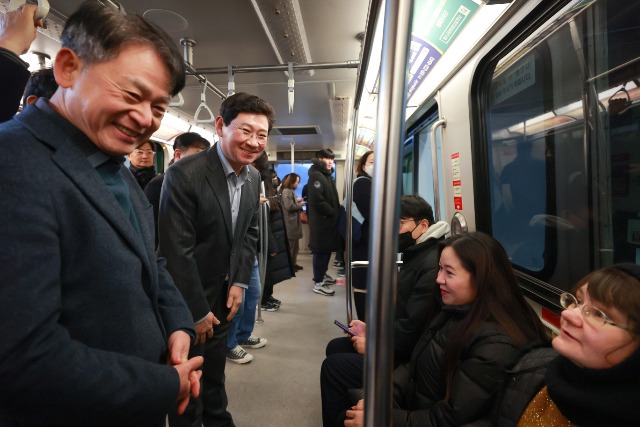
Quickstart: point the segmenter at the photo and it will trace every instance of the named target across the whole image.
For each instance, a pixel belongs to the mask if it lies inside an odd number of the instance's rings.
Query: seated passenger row
[[[640,267],[633,264],[620,264],[591,273],[577,283],[574,294],[561,294],[562,313],[560,335],[553,340],[553,349],[549,347],[546,331],[535,313],[524,299],[505,251],[494,238],[479,232],[453,236],[439,243],[439,270],[424,310],[427,314],[426,325],[420,338],[403,354],[396,353],[396,360],[405,358],[408,362],[397,366],[394,372],[394,397],[392,418],[394,426],[565,426],[640,425],[640,378],[637,374],[640,363],[640,343],[638,324],[640,313]],[[362,370],[366,324],[355,319],[350,325],[354,351],[344,345],[345,338],[331,341],[321,373],[324,426],[363,426],[364,402],[354,390],[363,386]],[[418,224],[420,219],[406,216],[402,208],[407,201],[404,197],[401,203],[401,225],[409,220]],[[398,295],[416,284],[398,280]],[[395,340],[402,336],[396,326]],[[398,305],[408,303],[398,298]],[[396,314],[404,308],[396,306]]]

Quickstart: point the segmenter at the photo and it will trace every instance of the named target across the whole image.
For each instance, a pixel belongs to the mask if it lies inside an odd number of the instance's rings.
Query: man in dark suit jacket
[[[173,165],[167,170],[161,197],[159,215],[159,251],[167,260],[168,269],[190,308],[196,327],[196,344],[201,344],[192,349],[192,354],[205,354],[202,381],[202,398],[191,404],[183,416],[170,415],[170,426],[234,426],[231,415],[226,409],[227,398],[224,386],[224,371],[227,351],[226,338],[231,320],[237,311],[251,277],[258,239],[259,174],[251,164],[265,150],[268,134],[274,124],[274,110],[267,102],[255,96],[244,93],[238,93],[224,100],[215,124],[219,141],[208,150],[191,156]]]
[[[124,156],[157,130],[170,98],[184,86],[184,70],[181,57],[166,34],[135,15],[123,15],[96,2],[86,3],[69,18],[62,35],[63,46],[55,61],[56,78],[61,86],[50,101],[42,98],[18,116],[0,126],[3,154],[0,158],[0,385],[0,426],[93,425],[160,426],[179,401],[185,407],[191,393],[198,394],[200,358],[186,360],[194,327],[188,308],[164,267],[165,261],[155,256],[152,208],[130,173],[122,165]]]

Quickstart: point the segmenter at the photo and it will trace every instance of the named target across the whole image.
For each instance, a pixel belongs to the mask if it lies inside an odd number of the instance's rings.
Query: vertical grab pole
[[[391,426],[393,350],[393,332],[395,297],[395,290],[397,283],[397,257],[399,206],[401,161],[401,150],[404,139],[404,116],[406,101],[406,88],[409,42],[412,12],[412,0],[385,0],[385,9],[382,56],[377,117],[378,124],[376,138],[375,161],[376,178],[373,183],[371,223],[370,234],[373,238],[369,248],[370,261],[367,280],[367,338],[365,356],[365,426],[373,427]]]
[[[437,156],[437,144],[436,140],[437,134],[437,129],[440,127],[446,128],[446,119],[443,117],[433,124],[430,131],[431,141],[432,170],[433,187],[434,195],[434,204],[433,208],[436,222],[441,219],[440,195],[439,190],[439,166]]]
[[[347,200],[346,211],[346,227],[345,252],[345,271],[346,293],[346,308],[347,322],[350,323],[353,318],[352,279],[352,268],[351,264],[352,260],[352,219],[353,184],[354,180],[353,174],[355,159],[355,149],[357,136],[358,114],[358,108],[354,112],[352,128],[350,137],[347,144],[347,155],[345,163],[345,199]]]
[[[259,225],[260,247],[260,251],[258,259],[259,272],[261,288],[261,299],[263,294],[266,275],[266,267],[268,251],[268,211],[269,207],[267,203],[260,203],[259,210]],[[258,306],[258,313],[256,323],[263,323],[264,321],[261,315],[261,302]],[[260,182],[260,191],[261,195],[265,195],[265,191],[264,182]]]
[[[294,138],[291,138],[290,141],[290,147],[291,167],[291,173],[294,173],[295,171],[295,143]]]

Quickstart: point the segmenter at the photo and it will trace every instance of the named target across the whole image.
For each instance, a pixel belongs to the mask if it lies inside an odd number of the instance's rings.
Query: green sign
[[[429,72],[448,48],[480,6],[473,0],[423,0],[415,3],[414,17],[412,25],[412,35],[409,60],[410,64],[408,91],[408,98],[410,98]]]

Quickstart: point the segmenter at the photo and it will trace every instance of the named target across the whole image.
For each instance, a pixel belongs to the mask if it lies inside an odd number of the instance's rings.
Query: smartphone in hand
[[[337,320],[336,319],[333,323],[339,327],[351,337],[356,336],[357,336],[353,331],[349,330],[349,328]]]

